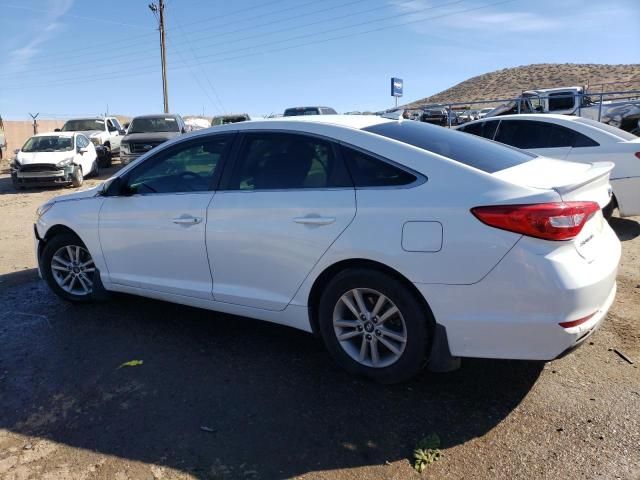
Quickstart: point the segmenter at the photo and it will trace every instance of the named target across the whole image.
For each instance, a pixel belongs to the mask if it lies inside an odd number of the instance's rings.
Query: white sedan
[[[600,325],[615,297],[620,243],[600,212],[609,201],[611,163],[583,164],[547,159],[463,133],[417,122],[366,116],[315,116],[236,123],[190,133],[152,150],[97,188],[55,198],[38,209],[35,233],[40,272],[54,293],[70,301],[87,302],[111,292],[124,292],[282,324],[320,334],[333,358],[346,370],[384,382],[399,382],[416,374],[427,361],[435,371],[456,368],[460,357],[550,360],[579,345]]]
[[[84,176],[99,174],[99,170],[96,149],[85,134],[70,132],[53,132],[34,135],[27,140],[21,149],[16,151],[16,156],[10,166],[13,185],[17,188],[24,188],[29,186],[72,185],[77,188],[82,185]]]
[[[463,125],[459,130],[530,151],[544,156],[577,162],[588,163],[600,161],[611,161],[616,165],[611,173],[611,183],[613,190],[612,202],[604,210],[606,217],[610,216],[616,207],[622,217],[640,215],[640,138],[621,129],[593,120],[575,116],[559,115],[522,114],[488,118]]]

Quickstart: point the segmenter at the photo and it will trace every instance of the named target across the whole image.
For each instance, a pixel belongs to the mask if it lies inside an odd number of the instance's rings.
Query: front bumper
[[[621,253],[620,242],[608,225],[603,232],[597,258],[590,262],[581,257],[571,241],[559,246],[549,242],[523,237],[486,277],[477,283],[469,285],[415,284],[430,306],[436,321],[446,329],[450,352],[453,356],[487,358],[531,360],[551,360],[578,346],[600,326],[615,297],[617,269]],[[589,320],[576,327],[564,328],[558,323],[577,320],[588,316]]]
[[[120,160],[123,165],[129,164],[141,156],[143,154],[133,153],[123,153],[121,150],[120,156]]]
[[[66,167],[44,171],[23,171],[15,168],[11,170],[11,175],[14,185],[19,186],[45,186],[68,185],[72,183],[73,172],[75,171],[76,165],[71,165]]]

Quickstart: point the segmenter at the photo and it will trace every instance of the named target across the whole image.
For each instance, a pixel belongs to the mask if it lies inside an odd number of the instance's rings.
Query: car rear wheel
[[[92,176],[97,177],[100,175],[100,171],[99,162],[97,158],[93,163],[91,172]]]
[[[40,266],[42,274],[50,288],[60,297],[73,302],[88,302],[93,300],[94,283],[96,272],[96,268],[91,255],[84,244],[77,236],[70,233],[63,233],[54,237],[47,241],[40,260]]]
[[[354,269],[342,272],[329,283],[321,297],[318,314],[320,332],[331,355],[341,367],[351,373],[365,376],[382,383],[397,383],[407,380],[419,372],[426,362],[431,321],[430,315],[407,287],[395,278],[375,270]]]

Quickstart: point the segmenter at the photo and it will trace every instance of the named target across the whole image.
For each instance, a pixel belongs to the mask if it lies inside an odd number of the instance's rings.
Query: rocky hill
[[[406,107],[411,108],[419,105],[454,102],[465,102],[503,98],[511,98],[520,94],[522,90],[537,88],[546,88],[589,85],[591,91],[599,92],[604,83],[604,91],[640,90],[640,64],[620,65],[590,64],[533,64],[529,65],[503,69],[473,77],[437,94],[410,103]]]

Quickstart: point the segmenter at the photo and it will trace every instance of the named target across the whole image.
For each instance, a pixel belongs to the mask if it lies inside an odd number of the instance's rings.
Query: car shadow
[[[0,429],[126,459],[171,467],[204,478],[218,465],[224,465],[231,478],[241,478],[244,470],[256,471],[259,478],[287,478],[309,472],[374,465],[411,457],[416,442],[429,433],[438,433],[445,449],[482,436],[504,420],[528,393],[542,371],[542,363],[486,360],[465,360],[460,370],[447,374],[424,373],[403,385],[383,386],[347,374],[334,365],[319,341],[307,333],[263,322],[135,297],[116,295],[106,304],[70,305],[53,296],[41,280],[12,281],[13,274],[0,276],[0,345],[0,398],[4,398]],[[119,368],[124,362],[140,359],[141,365]]]
[[[612,217],[609,221],[610,225],[617,235],[620,241],[625,241],[632,240],[640,235],[640,223],[634,220],[628,218]]]

